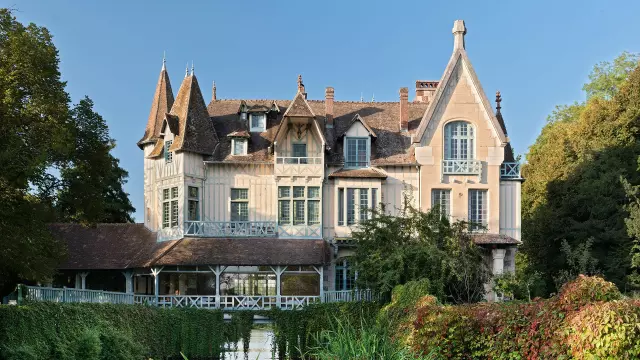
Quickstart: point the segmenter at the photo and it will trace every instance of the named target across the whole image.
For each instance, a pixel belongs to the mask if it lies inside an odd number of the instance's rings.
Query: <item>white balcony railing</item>
[[[505,162],[501,164],[500,171],[500,175],[502,179],[521,179],[520,168],[520,163],[516,162]]]
[[[464,160],[457,159],[453,160],[442,160],[442,173],[445,175],[480,175],[482,171],[482,165],[481,161],[477,160]]]
[[[186,221],[184,227],[184,236],[203,237],[273,237],[277,235],[277,223],[274,221],[228,221],[224,222],[218,221]]]
[[[275,160],[275,164],[274,171],[276,176],[295,176],[300,175],[321,176],[323,173],[324,167],[323,156],[305,157],[298,157],[278,156]]]

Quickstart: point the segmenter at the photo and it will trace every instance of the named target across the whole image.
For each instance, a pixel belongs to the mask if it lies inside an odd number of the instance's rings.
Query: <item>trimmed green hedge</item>
[[[0,306],[0,360],[26,359],[59,360],[90,359],[94,358],[119,360],[140,359],[145,356],[161,359],[178,356],[181,351],[193,358],[205,357],[214,358],[218,357],[226,341],[236,342],[240,336],[240,326],[235,322],[224,324],[222,312],[213,310],[177,309],[160,309],[143,306],[99,304],[77,304],[32,303],[20,306]]]
[[[600,278],[581,276],[576,280],[565,285],[559,295],[548,300],[541,300],[530,303],[501,303],[454,306],[440,306],[434,302],[423,304],[418,308],[411,341],[413,350],[420,354],[436,353],[446,359],[640,359],[640,300],[623,299],[615,285]]]

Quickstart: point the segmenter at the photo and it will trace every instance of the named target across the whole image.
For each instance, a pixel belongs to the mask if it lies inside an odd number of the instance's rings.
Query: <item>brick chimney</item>
[[[399,93],[400,95],[400,131],[408,131],[408,88],[404,87],[400,89]]]
[[[332,87],[327,87],[325,91],[325,108],[326,126],[329,128],[333,128],[334,124],[333,113],[334,115],[334,88]]]
[[[414,102],[423,103],[429,103],[435,94],[439,83],[440,82],[436,81],[418,80],[416,83],[415,97]]]

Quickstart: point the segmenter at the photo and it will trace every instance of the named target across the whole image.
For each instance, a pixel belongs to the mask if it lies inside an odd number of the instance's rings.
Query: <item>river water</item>
[[[272,348],[274,335],[272,330],[267,328],[262,328],[258,329],[252,329],[249,347],[248,360],[274,360]],[[225,356],[225,360],[244,360],[243,345],[242,340],[238,344],[238,350],[234,352],[228,352]]]

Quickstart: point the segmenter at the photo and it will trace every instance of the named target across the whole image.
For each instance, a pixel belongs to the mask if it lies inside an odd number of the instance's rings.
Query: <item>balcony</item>
[[[277,223],[274,221],[186,221],[184,227],[184,236],[201,237],[273,237],[277,236]]]
[[[276,176],[322,176],[324,168],[323,156],[317,155],[318,156],[306,157],[277,156],[275,160],[275,166],[274,171]]]
[[[522,179],[520,172],[520,163],[514,162],[505,162],[501,164],[500,171],[500,175],[501,179]]]
[[[482,162],[478,160],[455,159],[453,160],[442,160],[442,177],[445,175],[481,175],[482,171]]]

